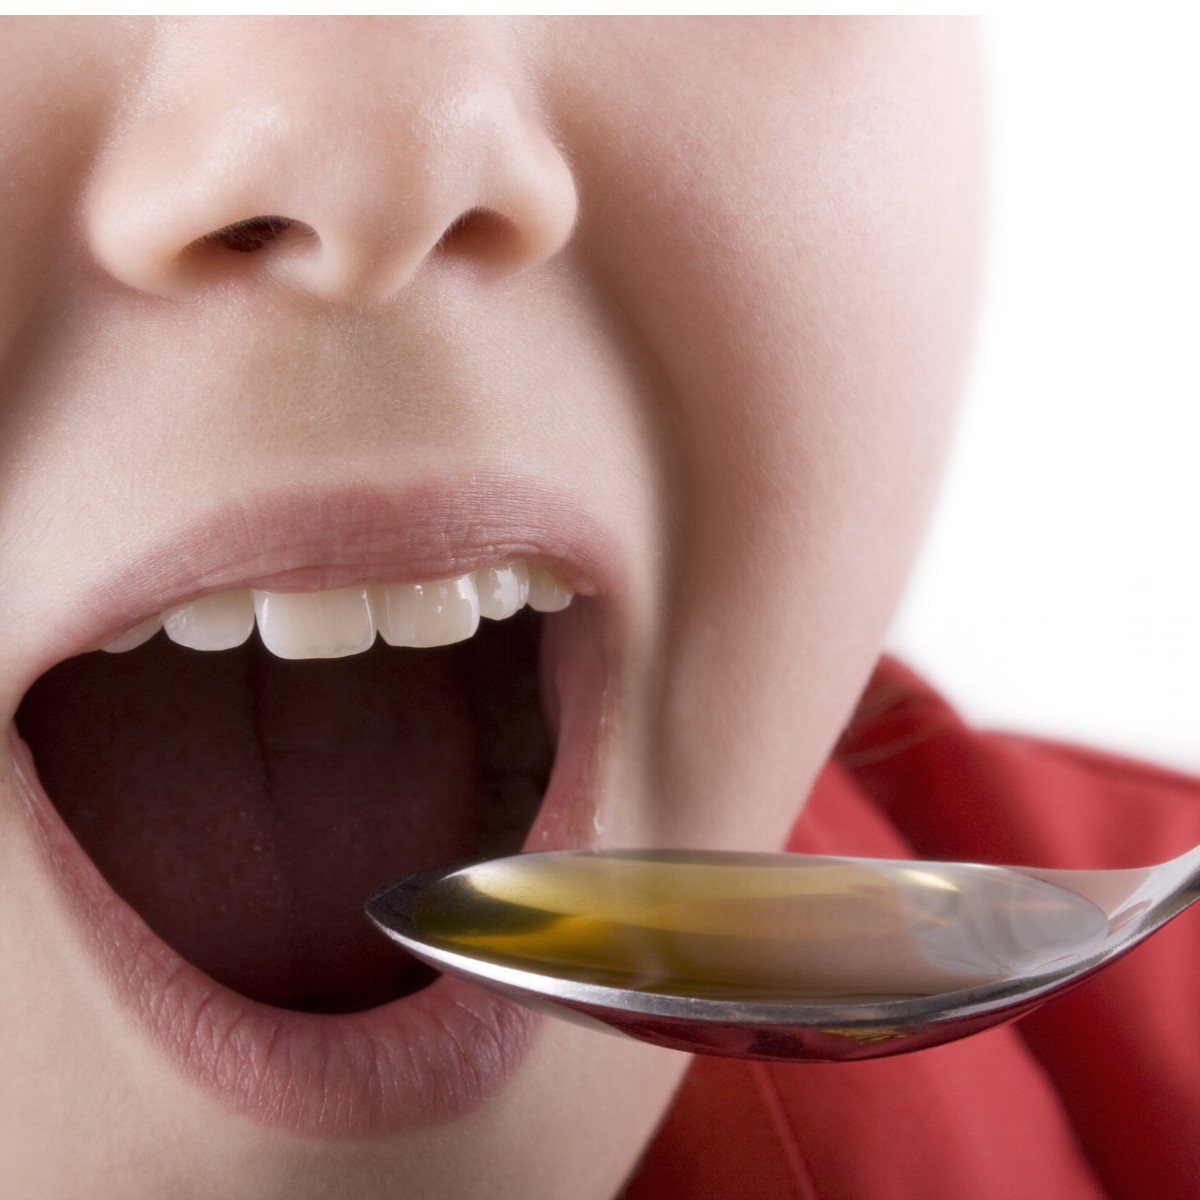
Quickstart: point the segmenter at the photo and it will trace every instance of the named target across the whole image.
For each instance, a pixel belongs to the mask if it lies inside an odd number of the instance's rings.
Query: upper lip
[[[146,618],[206,594],[245,586],[281,591],[310,591],[372,583],[396,583],[444,578],[515,558],[546,564],[578,595],[602,597],[610,614],[619,600],[627,569],[615,532],[578,500],[527,476],[472,477],[462,480],[433,479],[394,489],[381,486],[343,487],[327,490],[300,487],[223,504],[123,556],[121,567],[64,605],[57,618],[43,624],[44,637],[18,686],[22,692],[42,673],[67,657],[98,648]]]

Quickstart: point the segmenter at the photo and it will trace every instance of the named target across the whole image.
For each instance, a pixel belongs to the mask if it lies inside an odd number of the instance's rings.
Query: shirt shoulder
[[[697,1059],[628,1193],[630,1200],[753,1196],[758,1200],[886,1200],[1053,1196],[1060,1200],[1191,1198],[1200,1193],[1200,931],[1200,912],[1186,914],[1119,965],[1018,1024],[915,1055],[849,1064],[790,1065]],[[858,715],[813,789],[789,845],[795,851],[971,860],[1068,867],[1148,865],[1200,844],[1200,780],[1079,746],[971,729],[934,689],[900,664],[884,659],[867,690]]]

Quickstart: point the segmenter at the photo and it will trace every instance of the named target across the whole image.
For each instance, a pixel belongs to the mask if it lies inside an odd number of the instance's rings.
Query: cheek
[[[711,497],[725,490],[819,500],[816,488],[884,448],[893,459],[938,426],[958,381],[971,315],[980,206],[979,125],[970,28],[957,23],[854,20],[690,22],[631,24],[603,27],[620,45],[621,76],[607,79],[600,67],[579,73],[602,90],[574,99],[587,156],[579,166],[583,211],[580,251],[620,301],[664,373],[660,418],[673,444],[683,441],[702,490]],[[714,45],[714,27],[728,32]]]
[[[663,508],[672,516],[672,625],[661,646],[672,680],[655,746],[677,793],[689,795],[690,815],[708,811],[714,836],[727,833],[728,791],[735,779],[779,800],[769,821],[774,837],[832,742],[872,664],[925,518],[969,341],[980,211],[980,139],[972,30],[957,21],[794,21],[732,23],[718,44],[710,22],[603,28],[623,44],[607,65],[578,76],[605,85],[576,101],[606,136],[578,134],[592,152],[580,165],[582,208],[599,193],[580,249],[630,317],[664,379],[655,416],[663,455],[675,465]],[[749,837],[768,836],[752,819]]]
[[[118,98],[124,53],[136,50],[137,33],[117,32],[111,19],[84,18],[6,17],[0,23],[0,141],[0,215],[4,224],[0,243],[0,356],[6,363],[31,326],[59,318],[49,300],[62,281],[54,276],[69,260],[74,268],[84,254],[75,209],[98,135]]]

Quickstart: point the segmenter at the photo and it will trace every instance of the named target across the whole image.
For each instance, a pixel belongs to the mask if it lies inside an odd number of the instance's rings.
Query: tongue
[[[361,908],[373,888],[414,868],[466,857],[476,840],[481,806],[472,721],[452,652],[375,650],[349,659],[286,663],[266,653],[255,639],[239,652],[204,654],[181,650],[158,638],[137,651],[117,656],[94,654],[65,662],[41,679],[27,696],[17,719],[48,794],[102,874],[165,941],[220,982],[268,1004],[319,1011],[362,1007],[417,985],[416,968],[368,925]]]

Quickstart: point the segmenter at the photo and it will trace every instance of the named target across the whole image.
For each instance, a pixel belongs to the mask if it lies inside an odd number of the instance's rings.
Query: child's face
[[[411,868],[474,854],[483,813],[544,782],[527,722],[510,717],[480,749],[476,709],[517,710],[521,653],[498,625],[473,666],[446,649],[395,650],[295,665],[252,649],[188,652],[165,641],[51,670],[196,597],[260,588],[286,593],[439,580],[514,561],[547,565],[579,595],[543,623],[540,694],[557,759],[527,844],[780,846],[874,662],[930,497],[967,342],[978,210],[977,117],[970,27],[922,20],[333,20],[6,20],[0,40],[0,354],[0,709],[12,732],[0,772],[0,1181],[33,1196],[611,1196],[630,1169],[686,1064],[684,1057],[521,1014],[444,979],[405,997],[401,960],[359,916],[372,887]],[[348,638],[328,617],[296,636]]]

